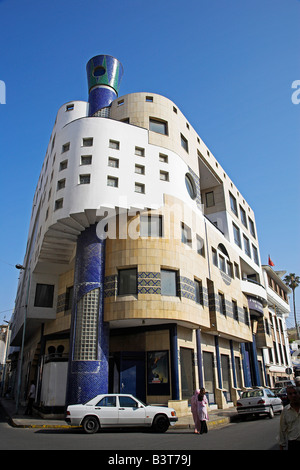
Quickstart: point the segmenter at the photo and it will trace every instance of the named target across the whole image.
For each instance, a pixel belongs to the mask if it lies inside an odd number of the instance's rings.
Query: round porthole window
[[[101,76],[105,74],[106,70],[103,66],[98,66],[96,67],[95,68],[93,74],[96,78],[97,77]]]
[[[192,176],[188,173],[185,176],[185,183],[189,196],[193,199],[195,199],[197,194],[196,192],[196,188],[194,180]]]

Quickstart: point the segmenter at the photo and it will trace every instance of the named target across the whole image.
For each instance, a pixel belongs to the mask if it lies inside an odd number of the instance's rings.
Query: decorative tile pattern
[[[156,294],[160,295],[161,293],[161,285],[160,272],[138,272],[138,293],[141,294]]]

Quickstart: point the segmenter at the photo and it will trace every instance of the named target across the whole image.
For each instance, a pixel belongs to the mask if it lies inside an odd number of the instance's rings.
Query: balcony
[[[256,297],[260,300],[262,301],[264,306],[267,304],[267,294],[265,288],[259,283],[253,280],[249,279],[244,279],[242,280],[241,281],[241,289],[244,294],[248,296]]]

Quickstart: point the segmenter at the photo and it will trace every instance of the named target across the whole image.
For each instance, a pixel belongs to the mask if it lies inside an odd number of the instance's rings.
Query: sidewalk
[[[63,428],[68,429],[72,427],[65,422],[64,419],[59,419],[43,418],[34,412],[32,416],[25,415],[25,407],[20,405],[18,414],[16,414],[16,406],[15,401],[11,399],[1,398],[0,401],[0,406],[12,426],[24,428]],[[209,429],[215,428],[224,425],[228,424],[233,421],[234,421],[237,416],[236,407],[231,407],[231,408],[220,410],[213,410],[209,411],[209,420],[207,424]],[[190,412],[187,416],[179,417],[175,426],[170,426],[169,430],[180,429],[189,429],[194,430],[194,421]]]

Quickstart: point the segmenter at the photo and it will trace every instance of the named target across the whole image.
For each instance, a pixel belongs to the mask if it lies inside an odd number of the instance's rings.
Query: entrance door
[[[230,367],[229,356],[225,355],[221,355],[222,376],[223,382],[223,392],[227,402],[231,401],[231,384],[230,371]]]
[[[193,395],[196,387],[195,382],[195,370],[193,357],[194,353],[193,349],[180,348],[180,357],[181,377],[181,381],[182,399],[186,399],[190,400],[192,395]]]
[[[120,393],[124,393],[131,394],[143,401],[145,401],[145,356],[144,352],[121,352],[120,357]]]

